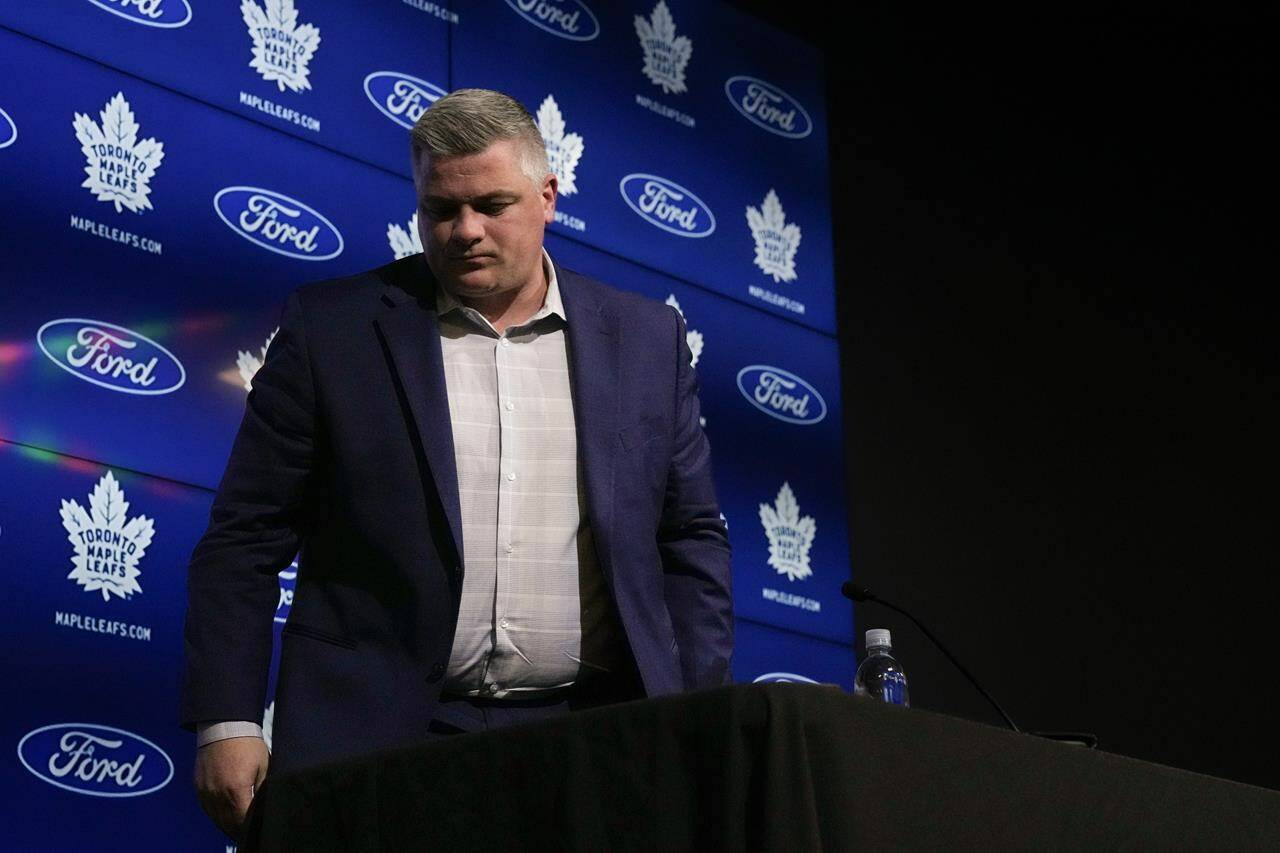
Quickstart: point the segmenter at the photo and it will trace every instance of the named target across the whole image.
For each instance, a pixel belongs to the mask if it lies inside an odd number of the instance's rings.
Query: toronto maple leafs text
[[[762,588],[762,597],[767,600],[787,606],[796,607],[811,612],[821,612],[821,602],[807,597],[768,588]]]
[[[459,24],[459,16],[455,13],[443,8],[439,4],[426,0],[403,0],[404,3],[418,10],[434,16],[453,24]]]
[[[692,128],[696,126],[696,121],[692,116],[660,103],[637,93],[635,97],[636,104],[683,125],[687,127]]]
[[[70,227],[115,242],[155,255],[162,255],[162,243],[146,238],[125,230],[99,223],[84,217],[80,217],[73,214],[70,217]]]
[[[320,120],[287,107],[282,106],[256,95],[240,91],[239,96],[239,103],[257,110],[263,113],[294,124],[314,132],[320,132]]]
[[[54,616],[55,625],[92,632],[113,635],[147,642],[151,641],[151,628],[121,621],[60,611],[55,611]]]
[[[748,291],[750,295],[765,302],[776,305],[794,313],[805,314],[805,307],[803,303],[783,295],[755,285],[748,285]]]

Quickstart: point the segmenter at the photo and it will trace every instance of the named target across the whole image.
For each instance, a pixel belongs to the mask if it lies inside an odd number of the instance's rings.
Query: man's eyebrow
[[[429,203],[448,203],[452,204],[465,203],[476,203],[510,201],[516,201],[520,195],[515,191],[500,190],[476,196],[457,198],[450,196],[426,195],[422,201]]]

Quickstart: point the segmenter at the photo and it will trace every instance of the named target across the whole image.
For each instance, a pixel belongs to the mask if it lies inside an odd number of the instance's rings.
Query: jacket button
[[[433,683],[438,682],[443,677],[444,671],[444,666],[438,662],[433,664],[426,678],[426,682]]]

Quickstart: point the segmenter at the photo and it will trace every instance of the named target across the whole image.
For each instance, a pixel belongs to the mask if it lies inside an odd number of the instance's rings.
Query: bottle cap
[[[870,629],[865,632],[866,646],[869,649],[875,647],[891,647],[891,642],[890,631],[887,629]]]

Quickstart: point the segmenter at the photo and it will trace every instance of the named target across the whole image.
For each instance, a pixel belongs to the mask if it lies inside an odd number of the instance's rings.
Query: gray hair
[[[521,140],[521,171],[539,188],[550,171],[543,136],[528,111],[516,99],[498,91],[475,88],[463,88],[441,97],[417,119],[411,131],[411,152],[415,165],[422,151],[432,155],[441,156],[479,153],[498,141],[512,139]]]

